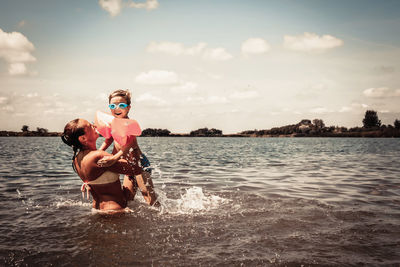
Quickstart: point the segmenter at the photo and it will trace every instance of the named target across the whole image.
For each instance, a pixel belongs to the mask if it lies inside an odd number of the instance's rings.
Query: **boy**
[[[141,151],[139,147],[135,136],[132,135],[128,137],[126,145],[122,146],[115,142],[114,141],[113,156],[105,157],[98,161],[99,165],[104,167],[111,166],[121,158],[125,158],[129,162],[134,162],[133,158],[140,159],[142,167],[147,167],[147,170],[138,175],[128,175],[129,179],[124,179],[124,183],[123,186],[128,188],[131,195],[127,197],[132,200],[136,193],[138,187],[139,187],[146,202],[150,205],[160,206],[159,201],[156,201],[156,196],[150,174],[151,169],[149,168],[150,164],[145,155]],[[109,95],[109,107],[113,116],[116,118],[124,118],[128,119],[128,114],[130,110],[131,98],[130,92],[127,90],[117,90]],[[110,146],[113,141],[112,137],[105,140],[99,149],[104,151]]]

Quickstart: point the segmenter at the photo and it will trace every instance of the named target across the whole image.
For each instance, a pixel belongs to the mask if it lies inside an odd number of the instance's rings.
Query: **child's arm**
[[[118,161],[123,155],[127,155],[131,149],[135,149],[135,148],[137,145],[136,138],[132,138],[134,139],[121,148],[117,153],[112,156],[108,156],[104,157],[98,161],[98,165],[102,167],[108,167],[112,165]]]
[[[112,143],[113,142],[113,138],[111,137],[107,139],[105,139],[105,140],[100,147],[99,150],[105,151]]]

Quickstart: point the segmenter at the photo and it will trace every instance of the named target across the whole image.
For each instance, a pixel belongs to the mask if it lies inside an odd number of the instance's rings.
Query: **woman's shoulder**
[[[81,164],[81,169],[83,173],[85,178],[86,178],[90,181],[95,179],[105,171],[105,169],[100,167],[97,163],[100,159],[106,155],[110,155],[107,152],[99,150],[95,150],[90,152],[83,157]]]
[[[82,163],[82,165],[86,165],[97,164],[97,162],[98,160],[106,155],[108,155],[110,154],[106,152],[101,150],[95,150],[90,152],[83,158]]]

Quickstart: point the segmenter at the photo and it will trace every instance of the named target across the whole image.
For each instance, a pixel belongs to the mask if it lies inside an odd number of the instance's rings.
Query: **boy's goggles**
[[[116,104],[111,104],[110,103],[109,108],[113,110],[117,108],[122,109],[126,109],[124,108],[128,107],[128,104],[124,103],[120,103]]]

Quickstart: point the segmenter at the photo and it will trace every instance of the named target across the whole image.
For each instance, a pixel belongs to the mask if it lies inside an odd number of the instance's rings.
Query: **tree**
[[[48,130],[44,128],[41,128],[37,127],[37,131],[36,132],[40,135],[44,135],[48,133]]]
[[[25,125],[23,125],[21,131],[24,132],[28,132],[29,130],[29,126]]]
[[[378,117],[377,112],[373,110],[367,110],[365,114],[365,116],[362,122],[363,122],[363,127],[366,128],[380,127],[381,123],[381,122]]]
[[[394,125],[395,129],[400,129],[400,120],[397,119],[394,121]]]
[[[317,129],[321,129],[325,127],[325,125],[322,119],[315,119],[313,120],[313,124]]]
[[[170,131],[166,129],[156,129],[148,128],[144,130],[143,129],[141,136],[168,136],[170,135]]]
[[[210,129],[206,128],[203,128],[193,131],[190,132],[190,136],[207,136],[205,137],[214,136],[220,136],[222,135],[222,131],[214,128]]]
[[[313,129],[316,133],[320,133],[325,127],[325,125],[322,119],[314,119],[313,121],[313,125],[314,125]]]

